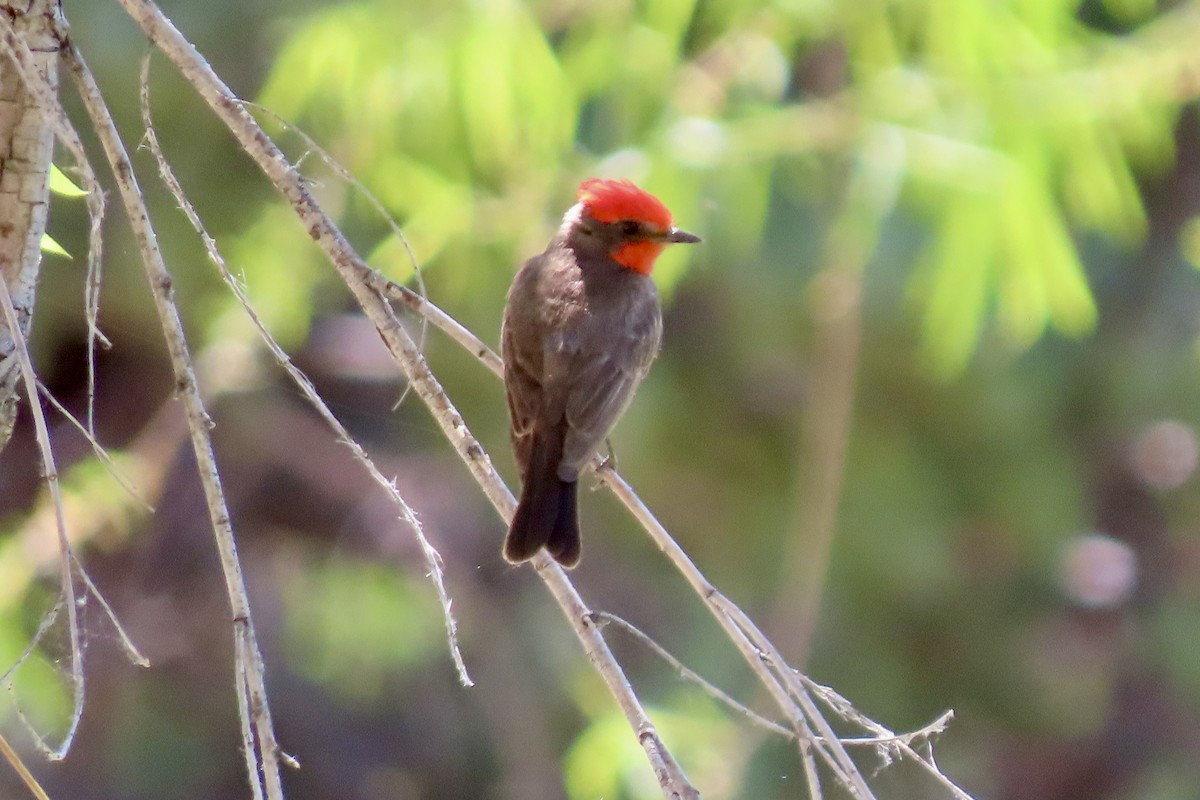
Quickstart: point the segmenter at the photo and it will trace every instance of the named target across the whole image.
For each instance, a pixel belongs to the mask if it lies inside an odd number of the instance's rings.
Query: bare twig
[[[283,368],[311,405],[363,466],[374,481],[388,493],[403,519],[416,536],[441,605],[451,654],[461,683],[468,687],[473,685],[459,647],[456,622],[451,609],[451,601],[445,586],[441,556],[428,540],[416,514],[404,499],[393,481],[384,477],[364,450],[339,421],[320,396],[308,378],[293,362],[267,329],[252,306],[239,281],[234,277],[195,209],[186,196],[159,145],[150,114],[149,91],[150,50],[142,59],[140,78],[140,103],[147,144],[156,160],[162,180],[201,239],[209,258],[252,322],[260,337],[279,365]]]
[[[427,298],[427,292],[420,264],[399,224],[373,192],[305,131],[294,125],[272,110],[254,102],[241,100],[244,107],[268,116],[285,130],[293,133],[304,142],[308,150],[294,165],[298,171],[305,157],[312,153],[318,155],[322,162],[347,184],[362,195],[385,223],[402,246],[407,256],[417,283],[419,296]],[[420,335],[418,339],[418,349],[424,353],[428,326],[428,321],[422,318]],[[393,411],[401,405],[411,390],[411,384],[406,384],[399,398],[394,404]],[[464,667],[460,672],[460,678],[465,675]]]
[[[397,284],[372,269],[365,279],[372,288],[389,299],[402,303],[404,307],[428,321],[470,352],[498,377],[503,377],[503,365],[499,356],[480,338],[426,298],[410,289]]]
[[[12,686],[10,679],[20,668],[29,657],[37,648],[41,641],[56,622],[64,604],[64,598],[60,596],[53,607],[44,615],[37,629],[18,658],[0,676],[0,686]]]
[[[51,800],[47,794],[5,738],[0,734],[0,753],[13,768],[36,800]]]
[[[236,692],[242,720],[246,762],[254,797],[259,800],[264,792],[269,800],[282,800],[283,794],[278,761],[279,753],[267,700],[262,656],[258,648],[231,523],[214,456],[209,431],[211,424],[200,395],[179,313],[173,299],[173,282],[164,262],[131,163],[94,78],[75,46],[67,39],[62,52],[113,172],[125,211],[134,230],[170,355],[178,394],[182,400],[230,600],[235,641],[236,672],[240,680]]]
[[[80,421],[58,401],[45,385],[39,379],[38,387],[41,394],[62,416],[86,438],[98,460],[104,465],[115,482],[136,502],[147,512],[154,513],[154,508],[142,495],[129,477],[123,473],[105,447],[99,443],[91,429]]]
[[[795,732],[775,722],[764,717],[739,702],[722,690],[693,671],[645,632],[619,616],[608,612],[601,611],[593,614],[600,623],[612,623],[626,631],[666,662],[679,673],[680,677],[698,686],[705,692],[734,712],[744,717],[754,724],[767,731],[791,739],[796,738]]]
[[[52,497],[60,550],[60,577],[62,598],[67,610],[71,669],[70,673],[73,689],[73,709],[68,729],[59,748],[47,748],[48,755],[55,760],[61,760],[69,749],[83,711],[85,677],[82,662],[82,650],[77,615],[72,565],[72,550],[67,534],[60,487],[48,430],[38,399],[37,381],[13,303],[5,281],[0,281],[0,310],[14,338],[15,351],[33,418],[42,462],[42,472]]]

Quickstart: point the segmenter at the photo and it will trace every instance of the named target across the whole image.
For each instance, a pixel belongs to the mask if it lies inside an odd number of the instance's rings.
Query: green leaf
[[[43,233],[40,245],[40,248],[43,253],[60,256],[70,260],[73,257],[61,245],[48,234]]]
[[[79,187],[73,182],[58,168],[51,163],[48,181],[50,191],[61,196],[70,197],[82,197],[88,195],[87,191]]]

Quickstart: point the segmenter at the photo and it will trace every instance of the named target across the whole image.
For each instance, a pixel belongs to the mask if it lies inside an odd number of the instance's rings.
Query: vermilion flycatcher
[[[579,185],[576,204],[567,211],[559,231],[543,253],[528,260],[515,277],[508,294],[502,330],[504,377],[510,413],[512,441],[523,482],[520,500],[504,545],[504,557],[515,564],[530,559],[543,547],[564,567],[577,565],[581,549],[576,503],[577,479],[628,404],[659,349],[662,331],[661,307],[650,274],[654,261],[669,243],[698,243],[699,237],[674,227],[671,214],[660,200],[626,180],[591,179]]]

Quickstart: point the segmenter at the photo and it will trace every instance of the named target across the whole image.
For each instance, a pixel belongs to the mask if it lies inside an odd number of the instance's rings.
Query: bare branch
[[[69,646],[71,666],[70,673],[73,689],[73,710],[67,731],[59,748],[47,748],[48,756],[54,760],[61,760],[69,750],[83,710],[85,680],[82,661],[82,650],[77,615],[72,566],[72,550],[67,534],[60,487],[47,425],[38,399],[37,380],[16,311],[5,281],[0,281],[0,310],[13,336],[16,357],[34,421],[36,436],[41,456],[43,476],[47,483],[52,499],[60,548],[59,561],[62,601],[67,608]],[[42,745],[40,735],[37,742]]]
[[[243,724],[243,743],[249,745],[245,754],[250,781],[256,800],[265,792],[268,800],[282,800],[283,794],[278,762],[278,749],[266,695],[263,664],[250,615],[250,609],[227,506],[222,489],[209,434],[211,422],[204,407],[179,314],[173,299],[173,282],[165,264],[126,151],[94,79],[78,51],[69,40],[65,42],[63,54],[114,175],[125,212],[134,230],[168,347],[177,388],[185,409],[191,439],[207,502],[232,611],[239,682],[237,696]]]
[[[734,712],[745,717],[752,723],[770,732],[791,739],[797,738],[795,732],[779,724],[760,715],[736,700],[718,687],[703,678],[687,666],[646,633],[626,620],[614,614],[602,611],[593,614],[600,623],[612,623],[625,630],[641,643],[652,651],[679,673],[680,677],[698,686],[708,694]]]
[[[36,800],[51,800],[46,793],[5,738],[0,734],[0,754],[13,768]]]
[[[428,540],[418,517],[401,495],[393,480],[385,479],[365,451],[344,427],[320,396],[306,375],[296,367],[288,355],[269,332],[253,308],[240,283],[229,270],[213,239],[208,233],[194,207],[186,197],[159,145],[150,114],[149,93],[149,68],[151,51],[142,58],[140,77],[140,98],[146,141],[157,163],[162,180],[201,239],[209,258],[248,316],[266,347],[312,406],[363,466],[374,481],[387,492],[416,537],[425,559],[429,576],[433,583],[441,605],[451,654],[461,683],[468,687],[473,686],[458,644],[457,625],[451,610],[451,601],[445,586],[441,556]]]
[[[125,491],[127,495],[149,513],[154,513],[154,508],[142,495],[129,477],[123,473],[105,447],[95,438],[94,431],[82,423],[61,404],[39,379],[38,388],[42,396],[74,427],[86,438],[98,460],[104,465],[115,482]]]
[[[34,651],[56,621],[62,609],[64,601],[61,595],[53,607],[43,616],[38,628],[22,652],[15,661],[4,673],[0,674],[0,685],[6,685],[11,688],[10,678],[15,674]]]

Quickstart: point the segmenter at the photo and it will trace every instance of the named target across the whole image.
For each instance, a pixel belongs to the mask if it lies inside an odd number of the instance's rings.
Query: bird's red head
[[[641,189],[627,179],[600,179],[592,178],[580,184],[577,197],[588,216],[602,222],[613,223],[625,220],[632,220],[647,223],[664,230],[669,229],[673,221],[671,213],[658,198]]]
[[[643,274],[649,274],[655,261],[667,244],[679,242],[697,242],[699,238],[675,228],[671,213],[658,198],[625,179],[589,179],[580,184],[577,197],[585,215],[600,222],[611,224],[627,222],[639,224],[620,243],[611,254],[612,258],[623,266]]]

